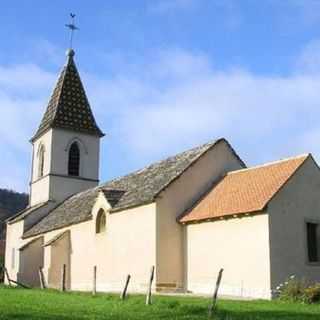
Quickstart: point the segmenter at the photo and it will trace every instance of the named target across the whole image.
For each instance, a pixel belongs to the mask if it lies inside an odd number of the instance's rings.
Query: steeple
[[[67,61],[59,77],[48,104],[47,108],[40,125],[35,135],[33,136],[32,141],[36,140],[40,136],[51,128],[57,128],[79,132],[100,137],[104,136],[104,135],[97,125],[92,112],[74,60],[74,56],[75,54],[73,49],[69,49],[67,52]]]
[[[100,138],[104,135],[96,123],[92,112],[74,60],[74,50],[70,48],[67,52],[67,61],[58,79],[39,127],[32,139],[33,152],[32,171],[30,187],[30,205],[36,205],[51,200],[59,203],[73,194],[96,186],[99,181],[99,166]]]

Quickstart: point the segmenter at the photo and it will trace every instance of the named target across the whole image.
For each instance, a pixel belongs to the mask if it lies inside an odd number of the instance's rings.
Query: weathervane
[[[79,30],[79,29],[75,24],[75,17],[76,15],[72,13],[70,13],[71,21],[71,23],[70,24],[66,24],[65,26],[70,29],[70,49],[72,49],[73,41],[73,34],[75,30]]]

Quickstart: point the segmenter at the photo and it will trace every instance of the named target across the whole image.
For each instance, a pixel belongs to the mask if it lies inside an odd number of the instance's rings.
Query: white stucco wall
[[[32,167],[31,173],[32,173],[30,189],[30,206],[49,200],[50,192],[50,180],[48,175],[51,171],[52,160],[52,130],[50,129],[38,139],[33,143]],[[45,150],[44,157],[44,166],[43,177],[39,178],[39,148],[42,144]]]
[[[80,179],[76,178],[60,176],[50,176],[50,199],[54,199],[55,203],[59,203],[71,196],[82,191],[92,188],[96,187],[98,184],[98,182],[94,181]]]
[[[33,163],[31,185],[31,206],[49,200],[53,200],[59,202],[76,193],[96,186],[98,184],[99,176],[100,137],[59,129],[50,129],[33,143]],[[69,149],[71,145],[75,140],[78,144],[80,149],[80,173],[79,177],[68,176],[68,167]],[[45,151],[44,172],[43,177],[39,178],[39,146],[44,145]]]
[[[156,212],[155,203],[112,214],[107,213],[107,225],[106,232],[101,234],[95,234],[95,217],[101,207],[108,211],[110,208],[103,195],[100,195],[93,210],[93,215],[94,219],[92,220],[44,234],[44,241],[45,243],[58,234],[66,230],[70,230],[70,267],[70,285],[70,290],[92,290],[93,280],[93,267],[97,265],[97,291],[120,291],[123,287],[127,274],[132,276],[129,287],[129,292],[141,292],[146,290],[151,266],[155,265],[156,261]],[[45,247],[45,254],[44,273],[48,282],[49,268],[54,264],[53,259],[59,260],[61,255],[60,248],[66,249],[66,246],[60,246],[56,243],[58,257],[54,257],[52,246]],[[52,276],[54,283],[53,287],[59,287],[59,278]],[[32,238],[24,240],[24,243],[31,240]]]
[[[185,264],[185,252],[183,228],[175,219],[180,215],[196,201],[212,184],[216,180],[227,172],[241,168],[242,166],[239,160],[234,154],[226,143],[223,140],[210,150],[193,165],[189,168],[175,181],[166,189],[161,193],[157,200],[157,283],[159,288],[163,288],[168,287],[168,289],[181,288],[185,288],[185,279],[186,275]]]
[[[219,292],[220,295],[224,295],[242,297],[265,298],[270,298],[270,272],[269,241],[268,214],[260,214],[253,216],[245,216],[241,218],[233,218],[195,224],[186,225],[187,257],[187,286],[188,290],[194,293],[205,294],[213,294],[216,279],[220,268],[224,269],[222,280]]]
[[[320,281],[320,264],[312,265],[308,263],[307,258],[306,227],[306,221],[309,220],[320,222],[320,173],[318,168],[312,158],[308,159],[273,200],[268,206],[268,210],[270,218],[270,246],[271,268],[271,287],[274,289],[289,276],[293,274],[308,281]]]
[[[88,179],[99,180],[99,164],[100,142],[100,138],[95,136],[85,134],[77,132],[68,131],[60,129],[54,129],[52,135],[52,156],[51,173],[54,174],[68,175],[68,159],[69,149],[72,143],[72,142],[76,141],[80,148],[80,177]]]
[[[45,153],[44,162],[44,176],[48,174],[51,170],[52,161],[51,163],[52,155],[52,138],[53,130],[51,129],[45,133],[38,139],[33,143],[33,160],[32,177],[31,181],[35,181],[38,180],[39,159],[38,154],[39,156],[39,150],[40,144],[44,146]]]
[[[7,225],[6,239],[5,262],[5,267],[7,268],[10,278],[16,281],[17,279],[17,274],[19,271],[19,264],[20,266],[19,259],[20,261],[19,249],[25,242],[21,238],[23,233],[24,223],[25,222],[21,221],[11,225]],[[14,267],[12,264],[13,260],[14,259]],[[14,258],[13,257],[14,254]]]

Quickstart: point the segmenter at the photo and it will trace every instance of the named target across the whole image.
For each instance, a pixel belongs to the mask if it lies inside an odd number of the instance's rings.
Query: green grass
[[[208,319],[207,312],[210,300],[205,298],[160,296],[154,296],[154,304],[146,307],[143,296],[135,295],[131,296],[125,301],[120,301],[118,295],[99,294],[94,297],[86,293],[62,293],[51,290],[30,290],[4,287],[0,285],[0,320],[18,319],[31,320],[35,319],[48,320],[58,319],[63,320],[86,319],[128,319],[135,320],[146,319],[150,320],[165,319]],[[219,300],[217,316],[213,319],[235,320],[274,319],[296,319],[303,320],[320,319],[320,305],[308,305],[288,303],[276,301],[271,302],[258,300],[254,301],[241,301]]]

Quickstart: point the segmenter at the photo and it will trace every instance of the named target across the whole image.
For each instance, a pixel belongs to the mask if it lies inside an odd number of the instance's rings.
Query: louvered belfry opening
[[[69,152],[68,172],[69,175],[74,176],[79,176],[80,172],[80,152],[78,144],[75,141],[71,146]]]

